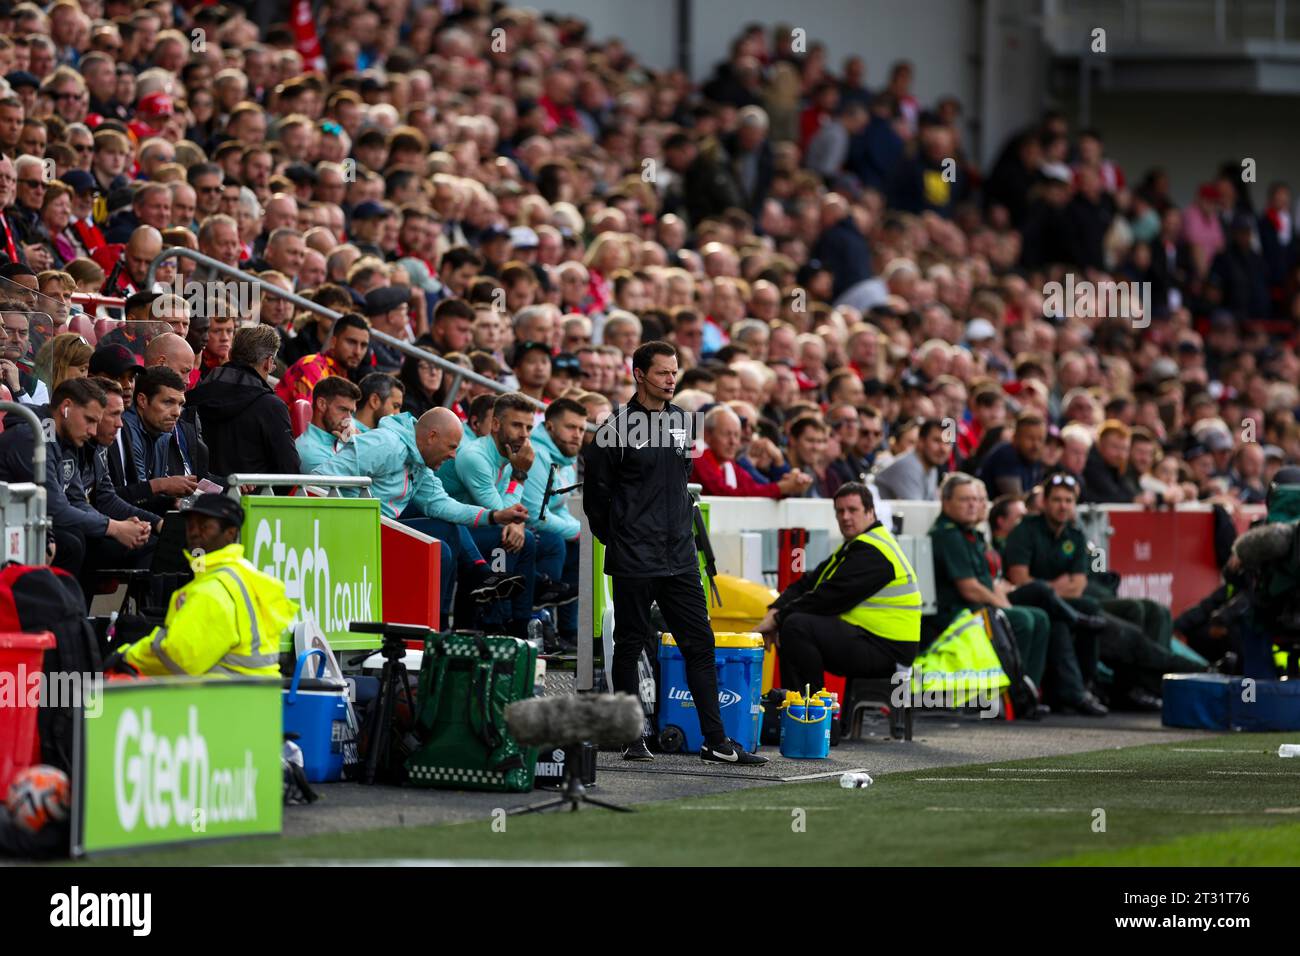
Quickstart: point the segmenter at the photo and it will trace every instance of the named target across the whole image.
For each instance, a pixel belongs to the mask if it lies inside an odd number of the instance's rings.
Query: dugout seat
[[[307,429],[312,417],[312,407],[310,402],[304,399],[296,399],[290,407],[291,426],[292,432],[295,439],[303,434]]]

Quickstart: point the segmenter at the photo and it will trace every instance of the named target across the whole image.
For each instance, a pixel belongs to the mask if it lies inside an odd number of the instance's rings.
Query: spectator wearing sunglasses
[[[7,211],[10,221],[16,228],[23,241],[29,243],[33,242],[32,235],[36,228],[38,222],[47,184],[42,159],[28,155],[22,155],[16,160],[15,167],[17,179],[16,199],[13,206]],[[42,264],[38,268],[47,268],[49,264]]]
[[[851,403],[840,403],[831,407],[827,412],[826,419],[832,435],[839,447],[839,454],[830,464],[830,469],[836,473],[841,483],[849,481],[861,481],[871,470],[874,447],[878,445],[884,431],[878,414],[871,420]],[[872,450],[868,454],[861,454],[864,447]],[[870,433],[864,437],[864,429]]]

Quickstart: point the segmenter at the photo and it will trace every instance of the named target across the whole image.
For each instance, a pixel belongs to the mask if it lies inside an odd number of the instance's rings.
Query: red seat
[[[69,331],[79,334],[92,346],[97,343],[99,336],[90,317],[79,313],[71,318],[69,326]]]
[[[292,434],[296,438],[303,434],[310,423],[312,415],[312,408],[311,403],[304,399],[296,399],[290,409]]]
[[[94,322],[94,333],[96,342],[103,338],[106,334],[124,324],[123,320],[107,319],[96,319]]]

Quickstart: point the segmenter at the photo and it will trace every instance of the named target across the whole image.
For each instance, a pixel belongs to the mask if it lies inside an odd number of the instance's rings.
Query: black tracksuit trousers
[[[638,695],[637,661],[643,648],[654,661],[658,650],[654,645],[655,633],[651,620],[651,603],[656,602],[685,660],[688,684],[706,744],[720,746],[726,737],[718,703],[717,669],[713,635],[699,573],[695,571],[672,576],[645,578],[612,576],[612,591],[615,618],[614,631],[614,656],[612,674],[615,691]]]

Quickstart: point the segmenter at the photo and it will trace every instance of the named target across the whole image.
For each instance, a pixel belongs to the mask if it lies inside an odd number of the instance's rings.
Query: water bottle
[[[1300,744],[1281,744],[1278,750],[1278,756],[1284,758],[1290,758],[1300,756]]]
[[[535,647],[540,655],[544,650],[544,629],[543,622],[536,618],[532,618],[527,625],[527,641]]]
[[[872,785],[873,781],[872,777],[866,772],[847,772],[842,775],[840,779],[840,786],[844,789],[856,789],[860,788],[864,789]]]

